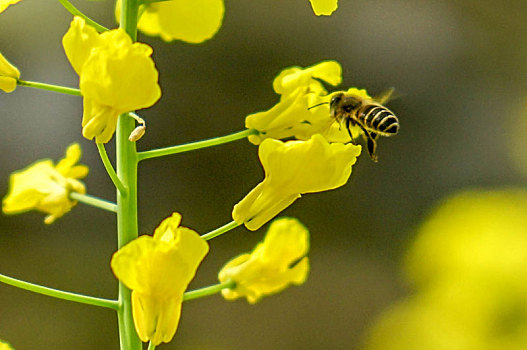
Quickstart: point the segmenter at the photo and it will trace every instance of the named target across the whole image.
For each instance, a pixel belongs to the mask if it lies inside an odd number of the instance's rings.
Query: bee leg
[[[350,117],[347,119],[346,120],[346,128],[350,137],[351,141],[350,141],[351,143],[356,145],[357,143],[357,142],[353,136],[351,131],[351,127],[353,122]]]
[[[367,146],[370,157],[374,162],[378,162],[378,158],[376,154],[376,147],[377,149],[376,139],[378,135],[374,133],[369,133],[365,128],[361,126],[361,128],[367,140]]]

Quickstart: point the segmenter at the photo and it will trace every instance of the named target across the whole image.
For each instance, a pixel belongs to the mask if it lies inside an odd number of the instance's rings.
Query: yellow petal
[[[139,43],[132,43],[129,37],[122,29],[113,31],[106,32],[100,36],[105,39],[105,46],[93,49],[93,54],[89,56],[84,65],[82,74],[80,78],[80,88],[84,97],[92,100],[98,104],[110,107],[119,114],[130,111],[150,107],[161,97],[161,91],[158,82],[158,73],[150,56],[152,51],[149,46]]]
[[[182,296],[163,298],[156,298],[133,291],[132,294],[132,309],[134,322],[138,335],[143,342],[152,341],[153,345],[158,345],[163,342],[170,342],[176,332],[181,313]]]
[[[80,17],[76,16],[71,23],[70,27],[64,36],[62,42],[67,57],[76,73],[80,76],[82,72],[82,68],[91,53],[92,49],[101,45],[102,43],[98,33],[92,26],[86,24],[85,20]]]
[[[255,231],[302,196],[298,193],[294,193],[285,195],[269,184],[269,181],[265,180],[259,184],[252,190],[238,203],[234,207],[232,213],[233,220],[240,224],[244,223],[247,229]]]
[[[182,218],[180,213],[174,212],[171,216],[163,220],[157,228],[155,229],[153,237],[158,240],[167,242],[168,243],[172,243],[176,240],[177,228],[178,230]]]
[[[285,94],[289,93],[293,90],[300,87],[304,88],[310,86],[312,90],[325,90],[321,84],[312,78],[318,78],[334,86],[340,84],[342,80],[342,69],[340,64],[335,61],[324,61],[306,68],[294,67],[285,69],[277,76],[273,82],[273,87],[276,93],[281,94]]]
[[[66,157],[59,161],[59,163],[55,166],[56,170],[60,172],[64,176],[69,178],[78,179],[83,178],[87,175],[89,170],[87,166],[83,165],[75,165],[81,159],[82,153],[79,143],[72,143],[68,148],[66,152]]]
[[[328,16],[332,14],[338,7],[338,0],[310,0],[314,13],[318,16],[324,15]]]
[[[224,5],[223,0],[180,0],[176,1],[161,2],[148,5],[143,16],[139,21],[138,28],[148,34],[159,35],[164,41],[180,40],[192,43],[200,43],[213,37],[221,26],[223,20],[224,10]]]
[[[11,5],[15,4],[21,1],[22,0],[0,0],[0,13],[1,13],[5,10]]]
[[[100,104],[91,98],[85,97],[83,100],[83,106],[82,133],[84,137],[90,140],[95,137],[97,143],[105,143],[109,142],[115,132],[119,115],[119,112],[109,106]]]
[[[7,60],[0,52],[0,89],[7,93],[11,92],[16,89],[17,84],[17,80],[20,76],[20,72],[17,68],[7,61]]]

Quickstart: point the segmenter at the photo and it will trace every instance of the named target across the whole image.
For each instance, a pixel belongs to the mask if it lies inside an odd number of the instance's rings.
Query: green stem
[[[79,89],[60,86],[43,83],[28,81],[26,81],[18,79],[17,82],[18,85],[41,89],[59,93],[68,94],[78,96],[82,96],[82,95]]]
[[[112,165],[107,154],[105,147],[103,143],[96,143],[101,159],[106,170],[113,183],[120,193],[127,194],[127,188],[120,179]]]
[[[71,192],[70,194],[70,198],[72,199],[94,207],[113,212],[117,212],[117,205],[114,203],[85,194],[81,194],[77,192]]]
[[[156,346],[151,342],[149,342],[149,345],[147,350],[155,350]]]
[[[84,14],[76,8],[67,0],[58,0],[63,6],[65,9],[69,11],[72,15],[82,17],[86,22],[87,23],[92,26],[99,32],[103,32],[108,30],[109,29],[97,23]]]
[[[79,303],[87,304],[102,307],[118,310],[119,306],[117,301],[92,297],[74,293],[59,290],[23,281],[0,274],[0,282],[36,293],[49,296],[60,299],[72,301]]]
[[[184,293],[183,301],[187,301],[208,296],[216,294],[220,292],[224,289],[231,289],[235,287],[236,283],[231,280],[195,290]]]
[[[128,137],[135,128],[135,120],[126,113],[119,116],[116,131],[116,160],[117,174],[128,191],[117,191],[117,201],[118,209],[117,213],[118,247],[120,248],[138,237],[137,190],[137,168],[138,164],[136,146],[135,142],[129,142]],[[119,282],[118,298],[121,306],[118,312],[118,317],[120,344],[122,350],[142,350],[142,344],[135,330],[132,313],[131,292],[123,283]],[[138,0],[122,0],[121,7],[120,27],[126,31],[133,41],[137,39]]]
[[[243,139],[251,135],[259,133],[258,131],[253,129],[249,129],[227,135],[219,137],[198,141],[180,145],[146,151],[138,152],[138,157],[139,161],[146,159],[179,153],[195,150],[203,148],[210,147],[238,140]]]
[[[214,230],[200,236],[205,240],[209,240],[216,237],[221,235],[241,225],[241,224],[234,221],[231,222],[220,227]]]

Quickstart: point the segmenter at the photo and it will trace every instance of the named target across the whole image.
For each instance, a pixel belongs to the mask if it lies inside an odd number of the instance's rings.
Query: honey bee
[[[370,156],[373,161],[377,162],[378,158],[376,154],[377,142],[378,136],[390,137],[398,133],[400,125],[398,120],[394,113],[382,105],[388,101],[393,93],[393,89],[389,89],[384,93],[377,97],[369,99],[352,94],[343,92],[338,93],[333,96],[329,103],[330,115],[332,119],[342,125],[344,124],[350,136],[352,143],[357,144],[350,129],[355,126],[359,126],[367,143],[367,148]],[[327,102],[321,104],[327,104]]]

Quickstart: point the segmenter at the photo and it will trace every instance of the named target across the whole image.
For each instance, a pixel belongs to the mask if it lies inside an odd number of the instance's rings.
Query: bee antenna
[[[316,105],[309,107],[308,110],[313,109],[311,108],[317,107],[324,104],[329,104],[329,102],[323,102],[321,103],[320,103]]]

